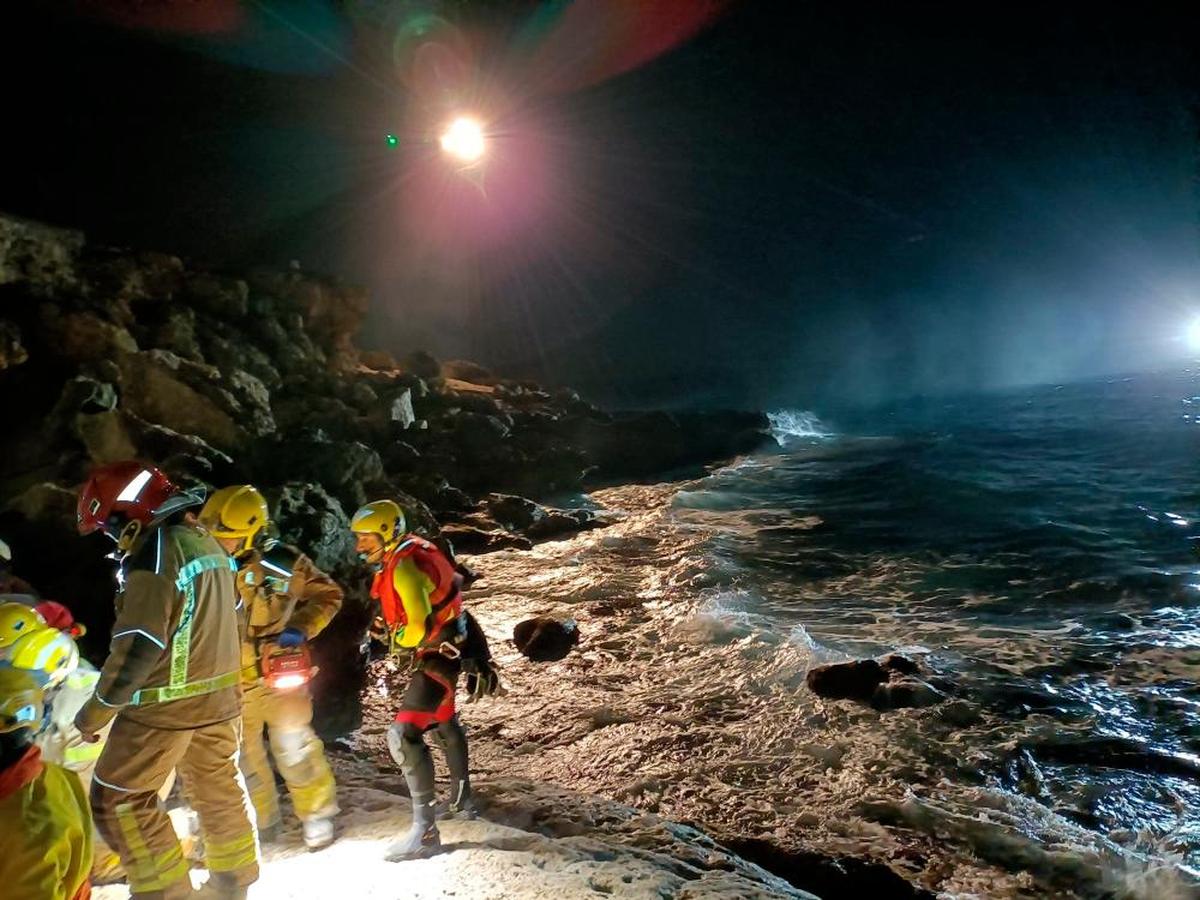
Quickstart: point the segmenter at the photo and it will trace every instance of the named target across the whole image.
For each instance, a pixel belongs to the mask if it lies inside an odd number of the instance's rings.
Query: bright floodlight
[[[1189,349],[1196,352],[1200,352],[1200,317],[1191,322],[1186,331],[1185,339]]]
[[[441,137],[440,142],[444,151],[462,161],[468,163],[474,163],[484,155],[485,143],[482,125],[476,119],[461,116],[453,121]]]

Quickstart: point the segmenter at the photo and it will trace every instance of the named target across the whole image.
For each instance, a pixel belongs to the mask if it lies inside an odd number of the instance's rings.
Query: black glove
[[[468,695],[468,702],[473,702],[482,698],[503,694],[505,690],[500,680],[498,670],[491,659],[471,658],[464,658],[462,663],[464,672],[466,676],[466,688]]]

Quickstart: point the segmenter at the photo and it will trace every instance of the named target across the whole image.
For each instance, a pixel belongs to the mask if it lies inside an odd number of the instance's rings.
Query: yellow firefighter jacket
[[[259,646],[261,641],[278,635],[286,628],[298,628],[310,641],[328,625],[340,608],[343,598],[343,590],[298,549],[281,543],[272,543],[262,550],[256,549],[238,557],[237,587],[244,607],[247,625],[241,651],[242,679],[245,684],[255,683],[259,676]]]

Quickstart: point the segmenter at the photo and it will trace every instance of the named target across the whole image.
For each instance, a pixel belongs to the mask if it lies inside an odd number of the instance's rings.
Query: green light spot
[[[392,133],[388,133],[385,138],[386,145],[390,148],[396,148],[399,144],[398,136]]]

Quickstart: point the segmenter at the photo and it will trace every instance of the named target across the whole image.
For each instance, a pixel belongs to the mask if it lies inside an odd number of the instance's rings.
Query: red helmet
[[[66,633],[71,637],[76,639],[83,636],[86,632],[85,627],[74,619],[73,615],[65,605],[53,600],[46,600],[38,603],[34,608],[45,620],[47,625],[58,630]]]
[[[117,540],[131,521],[144,527],[153,520],[156,512],[170,498],[179,493],[179,489],[157,468],[132,460],[106,464],[96,467],[80,491],[77,512],[77,523],[80,534],[89,534],[99,530]]]

